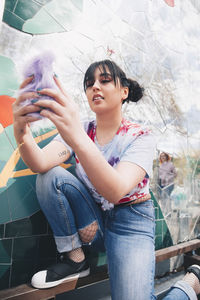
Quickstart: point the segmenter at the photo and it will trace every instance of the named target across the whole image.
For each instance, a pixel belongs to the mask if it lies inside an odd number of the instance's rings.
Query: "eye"
[[[86,82],[86,89],[94,85],[94,80],[89,80],[87,81]]]
[[[104,74],[106,75],[102,75],[100,81],[103,85],[104,84],[111,82],[113,79],[111,75],[109,74]]]
[[[104,79],[100,81],[102,82],[101,83],[105,84],[111,82],[113,80],[109,79]]]

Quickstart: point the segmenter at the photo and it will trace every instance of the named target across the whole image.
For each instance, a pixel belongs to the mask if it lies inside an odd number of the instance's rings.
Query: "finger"
[[[46,109],[42,109],[40,112],[40,114],[41,116],[49,119],[50,120],[56,125],[60,119],[61,119],[59,115],[56,114],[52,111]]]
[[[30,76],[24,80],[21,84],[19,88],[22,89],[23,88],[28,84],[34,79],[34,75],[32,75]]]
[[[23,93],[17,97],[15,103],[14,101],[14,106],[17,105],[22,104],[25,100],[30,99],[39,99],[39,95],[35,92],[25,92],[27,93]]]
[[[31,115],[27,115],[23,117],[23,122],[28,123],[26,124],[37,121],[42,119],[42,116],[40,115],[37,116],[33,115],[35,116]]]
[[[21,116],[16,120],[15,121],[16,124],[18,124],[18,128],[21,128],[20,131],[20,133],[23,133],[23,129],[22,128],[24,128],[27,124],[30,127],[29,123],[40,120],[42,118],[39,114],[37,115],[29,115]]]
[[[39,100],[35,102],[34,105],[40,107],[44,108],[49,109],[54,113],[61,116],[62,114],[63,106],[61,106],[58,102],[51,100]]]
[[[29,114],[30,113],[39,112],[43,109],[42,108],[34,105],[29,105],[22,107],[22,108],[20,112],[22,116],[25,115]]]
[[[67,97],[68,97],[67,93],[63,87],[61,83],[55,74],[54,77],[53,77],[56,84],[62,93]]]
[[[41,111],[41,107],[36,106],[32,105],[28,105],[26,106],[22,106],[16,110],[14,111],[14,115],[15,119],[18,117],[26,115],[30,113],[39,112]]]
[[[66,100],[66,97],[61,93],[62,92],[54,89],[50,89],[46,88],[47,89],[43,89],[38,92],[39,95],[46,95],[54,99],[55,99],[56,102],[64,106],[67,102],[69,99],[69,98],[68,96]]]

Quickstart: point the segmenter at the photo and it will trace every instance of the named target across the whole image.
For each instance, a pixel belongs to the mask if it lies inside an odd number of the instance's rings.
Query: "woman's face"
[[[163,162],[167,161],[167,156],[163,153],[162,152],[160,156],[161,162]]]
[[[88,99],[88,102],[92,111],[96,113],[105,113],[111,111],[113,112],[116,108],[121,110],[122,101],[127,98],[128,94],[128,88],[126,87],[121,87],[118,78],[116,85],[107,67],[105,72],[104,73],[103,68],[100,67],[95,70],[94,77],[92,80],[88,80],[86,83],[86,95]]]

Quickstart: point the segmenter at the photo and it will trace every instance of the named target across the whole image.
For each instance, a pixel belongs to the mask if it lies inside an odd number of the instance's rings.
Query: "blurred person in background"
[[[161,199],[162,207],[164,207],[165,213],[165,214],[170,212],[171,210],[171,200],[170,196],[174,188],[174,181],[177,175],[177,172],[173,163],[168,153],[162,152],[160,155],[160,164],[158,173],[158,177],[159,193]]]

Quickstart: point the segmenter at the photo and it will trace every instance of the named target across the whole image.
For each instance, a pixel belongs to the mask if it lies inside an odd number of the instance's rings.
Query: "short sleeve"
[[[152,174],[153,161],[155,152],[156,144],[154,135],[151,133],[145,133],[143,134],[138,136],[127,148],[123,154],[120,160],[121,161],[125,161],[134,163],[143,168],[150,177]]]
[[[71,156],[72,154],[73,156],[74,151],[73,150],[64,140],[61,136],[60,134],[57,134],[54,138],[53,140],[56,141],[58,141],[64,144],[67,149],[69,150]],[[90,123],[91,122],[85,119],[82,119],[81,122],[83,127],[86,132],[88,131],[88,127]]]
[[[70,153],[70,157],[73,153],[73,150],[72,149],[63,139],[60,134],[59,134],[55,136],[53,140],[54,141],[58,141],[62,143],[63,143]]]

